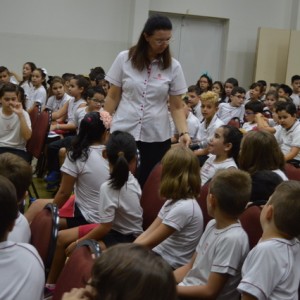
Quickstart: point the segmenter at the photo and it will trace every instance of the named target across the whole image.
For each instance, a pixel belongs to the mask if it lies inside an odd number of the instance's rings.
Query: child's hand
[[[21,103],[20,102],[16,102],[16,103],[10,105],[11,108],[13,112],[14,112],[18,115],[21,115],[23,112],[23,108]]]
[[[73,242],[66,248],[65,252],[67,256],[70,256],[73,251],[76,247],[77,245],[77,241],[74,242]]]

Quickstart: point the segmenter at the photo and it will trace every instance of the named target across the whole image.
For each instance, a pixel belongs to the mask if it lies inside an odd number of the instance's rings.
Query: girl
[[[200,175],[201,179],[202,186],[212,178],[218,170],[223,169],[233,168],[237,168],[236,161],[239,153],[240,145],[243,135],[238,128],[228,125],[223,125],[216,130],[214,136],[211,140],[208,145],[208,150],[211,155],[209,157],[206,161],[201,169]]]
[[[224,90],[223,83],[220,81],[215,81],[212,86],[212,91],[218,94],[219,96],[219,102],[220,102],[224,94]]]
[[[32,73],[31,79],[33,87],[29,96],[28,97],[26,105],[28,112],[31,112],[36,103],[40,103],[42,107],[46,104],[47,96],[47,95],[46,74],[45,69],[37,68]]]
[[[230,99],[231,93],[234,87],[238,87],[239,85],[238,80],[234,78],[229,78],[225,81],[224,86],[224,94],[221,100],[221,102],[226,102],[226,103],[230,102]]]
[[[287,178],[283,171],[284,169],[284,160],[283,155],[273,134],[265,131],[251,131],[246,133],[244,137],[241,145],[241,149],[239,157],[239,165],[240,169],[246,171],[252,175],[258,171],[266,170],[270,170],[278,174],[283,180],[287,180]]]
[[[57,122],[50,126],[50,131],[61,130],[68,131],[70,132],[68,136],[60,140],[53,142],[48,145],[47,159],[48,163],[48,169],[49,173],[45,180],[48,182],[47,190],[56,189],[60,179],[59,164],[59,149],[64,147],[65,148],[69,148],[74,135],[76,130],[75,118],[75,114],[79,107],[86,107],[86,101],[87,91],[89,86],[89,82],[83,75],[78,75],[71,79],[70,84],[69,93],[73,98],[66,102],[62,108],[52,114],[52,119],[57,120],[61,118],[67,114],[67,123],[61,124]]]
[[[170,149],[165,155],[162,160],[162,171],[160,191],[160,195],[167,199],[160,211],[157,217],[145,232],[134,241],[151,249],[169,263],[175,269],[187,263],[192,256],[197,245],[203,230],[203,219],[202,212],[196,200],[200,191],[199,165],[198,160],[191,150],[183,146],[177,146]]]
[[[86,239],[95,239],[101,241],[100,246],[102,250],[117,243],[132,242],[142,231],[142,209],[140,205],[141,190],[137,181],[130,171],[130,169],[136,162],[136,144],[134,139],[130,134],[125,132],[115,131],[110,137],[107,143],[106,152],[110,168],[110,176],[109,180],[102,184],[100,190],[100,200],[98,195],[97,204],[98,202],[97,212],[101,215],[94,224],[87,226],[83,226],[61,231],[59,233],[56,251],[47,282],[47,287],[52,289],[65,262],[65,253],[68,255],[73,251],[79,241]],[[93,174],[95,179],[99,178]]]
[[[203,74],[203,76],[202,74],[196,84],[197,87],[199,87],[201,92],[199,93],[202,94],[204,92],[206,92],[210,90],[211,90],[212,86],[212,80],[207,74]]]
[[[92,270],[92,279],[88,286],[84,289],[74,289],[69,293],[65,293],[62,300],[70,300],[83,299],[82,296],[91,294],[88,292],[89,285],[94,289],[90,292],[94,295],[88,299],[99,300],[109,300],[113,299],[126,300],[155,300],[173,300],[177,299],[176,290],[176,284],[172,270],[163,260],[152,252],[145,248],[135,244],[124,244],[112,247],[106,251],[96,260]]]
[[[29,97],[32,91],[33,87],[31,80],[31,76],[33,72],[36,68],[36,65],[32,62],[26,62],[23,66],[23,78],[19,85],[23,88],[27,99]]]
[[[109,127],[109,120],[107,114],[103,113],[93,112],[85,116],[81,123],[79,133],[74,139],[71,148],[61,169],[62,173],[62,179],[60,187],[54,199],[40,199],[35,201],[26,213],[27,219],[31,222],[36,214],[49,202],[56,203],[60,209],[66,203],[74,189],[75,199],[75,207],[73,217],[69,218],[60,218],[60,229],[71,228],[82,224],[95,223],[99,223],[99,215],[98,206],[100,185],[108,179],[108,164],[102,154],[106,140],[107,130]]]

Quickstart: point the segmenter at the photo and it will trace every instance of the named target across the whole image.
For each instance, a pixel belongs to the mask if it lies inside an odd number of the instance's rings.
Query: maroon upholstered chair
[[[245,209],[245,210],[241,215],[239,219],[243,228],[246,232],[248,236],[250,249],[252,249],[258,242],[262,235],[262,228],[260,222],[260,215],[261,211],[260,207],[254,205]]]
[[[143,209],[143,227],[145,231],[148,228],[157,216],[160,210],[164,203],[164,199],[159,195],[159,190],[161,178],[162,166],[160,163],[154,167],[146,181],[143,188],[141,199],[141,205]]]
[[[50,269],[55,250],[59,226],[58,208],[56,204],[48,203],[44,208],[39,214],[37,214],[30,225],[31,233],[31,243],[37,250],[43,262],[45,267],[45,272],[47,276]]]
[[[285,164],[285,168],[286,176],[287,176],[289,180],[295,180],[300,181],[300,168],[296,168],[296,167],[289,163],[287,163]]]
[[[235,117],[231,119],[227,124],[228,125],[230,125],[234,127],[239,128],[241,127],[240,119],[237,117]]]
[[[91,276],[91,272],[95,259],[100,256],[100,248],[98,243],[94,240],[85,240],[77,244],[76,248],[71,255],[65,265],[57,281],[55,289],[53,295],[52,300],[60,300],[65,292],[69,292],[73,288],[79,288],[84,287],[87,283]]]
[[[201,191],[199,196],[197,200],[201,208],[203,216],[204,230],[208,222],[212,219],[213,219],[212,217],[208,215],[207,208],[207,204],[206,200],[208,193],[209,186],[209,182],[208,182],[201,187]]]

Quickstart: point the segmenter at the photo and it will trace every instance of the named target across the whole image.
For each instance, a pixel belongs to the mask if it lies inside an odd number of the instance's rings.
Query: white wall
[[[142,28],[149,11],[154,11],[228,19],[228,28],[227,45],[224,50],[224,68],[221,80],[233,76],[238,78],[242,85],[248,86],[253,78],[257,35],[258,27],[289,29],[299,29],[300,25],[299,15],[300,11],[299,0],[184,0],[83,0],[1,0],[0,17],[0,64],[20,73],[22,65],[25,61],[34,61],[38,66],[46,67],[51,75],[67,72],[81,73],[88,73],[90,68],[97,65],[101,65],[107,70],[118,52],[128,47],[135,42]]]

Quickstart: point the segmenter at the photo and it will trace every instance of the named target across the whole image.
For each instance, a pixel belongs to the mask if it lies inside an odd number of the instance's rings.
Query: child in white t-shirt
[[[235,127],[228,125],[223,125],[216,130],[214,136],[210,141],[208,145],[209,157],[205,162],[200,171],[201,181],[202,186],[213,177],[218,170],[232,168],[237,168],[236,161],[239,153],[240,147],[241,142],[243,135],[239,129]]]
[[[190,262],[174,272],[176,280],[179,284],[177,290],[180,297],[195,299],[228,299],[232,300],[239,299],[239,294],[236,289],[237,286],[240,281],[240,273],[243,262],[249,250],[248,236],[242,227],[238,219],[240,215],[243,211],[250,197],[251,189],[251,178],[246,172],[234,169],[219,171],[213,178],[211,182],[207,198],[207,209],[210,216],[214,218],[207,225],[194,254]]]
[[[167,199],[160,211],[157,217],[145,232],[134,241],[151,249],[169,263],[174,269],[185,264],[190,260],[202,233],[203,227],[203,218],[201,209],[196,199],[200,191],[200,187],[199,166],[197,158],[189,148],[182,146],[175,146],[168,151],[163,158],[162,163],[162,175],[160,189],[160,195]]]
[[[246,121],[243,125],[242,127],[245,131],[249,131],[257,129],[256,116],[257,112],[258,113],[262,114],[264,106],[262,102],[258,101],[249,101],[245,106],[245,117]]]
[[[220,119],[225,123],[223,124],[228,124],[229,121],[234,118],[238,118],[241,124],[243,122],[245,110],[244,103],[246,90],[244,88],[240,87],[234,87],[231,93],[230,98],[230,102],[228,103],[222,103],[219,105],[219,109],[217,114]]]
[[[34,247],[26,243],[18,243],[7,240],[8,234],[13,228],[19,213],[16,190],[14,186],[8,179],[1,175],[0,176],[0,221],[0,291],[0,299],[28,300],[35,299],[43,299],[45,273],[43,263],[38,253]]]
[[[194,85],[192,85],[188,87],[187,98],[187,105],[191,108],[191,112],[198,118],[199,122],[202,121],[203,118],[201,108],[201,96],[200,98],[201,91],[198,86]]]
[[[261,239],[257,245],[249,253],[244,263],[242,270],[242,279],[237,289],[242,293],[242,300],[259,299],[268,299],[272,300],[283,299],[298,299],[298,292],[300,277],[300,243],[297,238],[300,234],[300,224],[299,220],[300,210],[300,183],[297,181],[285,181],[279,185],[262,210],[260,219],[263,230],[263,234]]]

